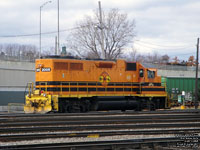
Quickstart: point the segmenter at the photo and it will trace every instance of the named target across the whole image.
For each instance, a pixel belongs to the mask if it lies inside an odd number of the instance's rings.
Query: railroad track
[[[179,135],[183,133],[186,134],[195,134],[200,133],[200,128],[196,129],[182,129],[178,128],[180,129],[164,129],[160,130],[156,129],[144,130],[133,130],[135,131],[129,130],[130,131],[124,130],[113,131],[95,132],[77,132],[65,133],[61,132],[53,133],[31,134],[24,134],[6,135],[0,135],[0,141],[6,142],[15,141],[31,140],[40,139],[61,138],[65,138],[84,137],[96,137],[111,136],[116,135],[114,136],[125,135],[153,135],[166,134]]]
[[[182,122],[190,122],[188,121],[194,122],[194,121],[198,122],[200,119],[200,112],[193,112],[187,113],[189,112],[181,113],[170,113],[164,114],[159,112],[155,114],[142,113],[138,114],[132,113],[109,114],[111,113],[105,114],[106,113],[100,114],[92,114],[82,115],[78,114],[77,116],[73,116],[76,114],[66,115],[56,115],[58,114],[52,115],[29,115],[25,115],[27,114],[16,116],[9,115],[7,116],[0,116],[0,127],[11,127],[30,126],[39,126],[37,125],[43,126],[64,125],[75,125],[80,124],[78,125],[91,124],[109,124],[113,123],[117,124],[126,123],[134,123],[163,122],[175,122],[173,121]]]
[[[128,112],[124,113],[118,112],[119,113],[109,112],[92,113],[80,114],[46,114],[40,115],[38,114],[0,115],[0,143],[11,145],[8,149],[19,149],[23,147],[13,147],[12,142],[16,143],[19,141],[26,141],[50,139],[57,139],[62,138],[70,139],[83,138],[90,138],[92,137],[98,139],[98,138],[118,136],[118,137],[126,135],[134,136],[137,135],[159,137],[159,135],[163,135],[161,137],[169,136],[170,134],[174,139],[176,135],[187,134],[193,134],[197,135],[200,134],[200,111],[193,110],[195,111],[175,111],[141,112]],[[86,149],[89,147],[77,144],[80,145],[76,149],[85,147]],[[41,149],[45,149],[44,144]],[[107,144],[110,146],[117,145],[115,144],[111,145]],[[1,149],[6,148],[0,146]],[[47,146],[49,148],[51,149],[51,146]],[[65,146],[63,149],[67,147]],[[66,148],[70,148],[70,146]]]
[[[31,117],[36,116],[40,117],[53,116],[86,116],[91,115],[89,116],[104,115],[130,115],[147,114],[176,114],[176,113],[180,114],[184,114],[189,113],[189,114],[194,113],[200,113],[200,110],[192,109],[190,110],[166,110],[148,111],[128,111],[124,112],[118,111],[106,111],[94,112],[80,113],[56,113],[38,114],[26,114],[22,113],[16,114],[17,113],[4,114],[6,113],[0,114],[0,118],[18,118],[26,116],[27,117]]]
[[[172,150],[180,149],[179,145],[182,145],[180,144],[185,143],[185,140],[181,138],[177,137],[170,137],[168,138],[155,138],[137,139],[125,140],[105,141],[94,141],[66,143],[45,144],[22,145],[4,146],[0,147],[0,149],[9,150],[9,149],[16,150],[22,150],[20,149],[27,150],[25,149],[30,150],[34,149],[41,150],[39,149],[45,150],[43,149],[52,150],[56,150],[54,149],[61,150],[83,150],[94,149],[92,150],[99,149],[116,150],[125,148],[130,150],[137,149],[160,149],[165,150],[174,149]],[[192,148],[198,148],[198,143],[193,142],[196,144],[187,148],[187,149]]]
[[[158,123],[177,122],[200,122],[200,115],[192,115],[188,114],[190,115],[179,115],[173,116],[175,115],[159,116],[120,116],[100,117],[73,117],[69,117],[49,118],[51,117],[45,118],[34,118],[16,119],[7,119],[1,120],[0,118],[0,127],[2,128],[15,127],[23,127],[23,126],[27,127],[32,126],[30,127],[37,126],[46,126],[65,125],[83,125],[102,124],[124,124],[143,123]]]

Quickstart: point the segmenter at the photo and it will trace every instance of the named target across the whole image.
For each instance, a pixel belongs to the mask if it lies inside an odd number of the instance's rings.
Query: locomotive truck
[[[139,111],[143,109],[148,109],[152,110],[165,108],[168,106],[167,95],[165,87],[161,85],[161,77],[157,75],[157,70],[152,68],[145,68],[141,63],[135,62],[127,62],[121,59],[115,60],[95,60],[79,59],[63,56],[47,56],[36,60],[35,67],[35,84],[31,83],[28,83],[28,93],[25,97],[25,104],[24,109],[25,113],[29,113],[66,112],[83,112],[101,110],[134,110]]]

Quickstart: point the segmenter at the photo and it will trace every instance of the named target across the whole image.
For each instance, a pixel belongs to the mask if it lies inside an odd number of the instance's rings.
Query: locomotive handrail
[[[25,97],[25,96],[27,88],[28,88],[28,96],[30,97],[33,92],[33,82],[28,82],[25,89],[24,94],[24,99]],[[30,87],[30,85],[31,85],[31,86]],[[24,100],[25,102],[25,99]]]
[[[60,90],[60,91],[62,95],[62,88],[63,82],[60,82],[60,87],[61,85]]]
[[[47,82],[43,82],[39,82],[39,89],[41,92],[41,85],[44,83],[45,85],[45,92],[47,92]]]
[[[139,90],[140,90],[139,92],[141,95],[142,91],[142,86],[144,83],[145,82],[140,82],[139,85]]]
[[[102,95],[104,91],[104,94],[112,92],[120,92],[120,94],[127,94],[127,92],[131,92],[131,93],[135,92],[139,94],[141,94],[143,90],[143,86],[147,86],[145,82],[137,82],[137,85],[136,84],[132,82],[127,84],[126,82],[114,82],[107,86],[105,85],[103,85],[99,82],[93,82],[90,84],[91,82],[84,82],[84,84],[80,84],[79,82],[72,82],[62,81],[58,84],[56,83],[54,84],[46,82],[39,82],[39,91],[44,90],[44,92],[48,92],[52,93],[50,91],[54,92],[55,91],[60,92],[60,94],[64,94],[67,92],[70,96],[71,94],[73,95],[75,94],[74,92],[76,91],[76,95],[78,95],[82,93],[83,92],[87,95],[92,93],[93,94],[99,94],[99,92],[100,90]],[[84,89],[83,91],[82,85],[84,85]],[[133,88],[136,86],[137,86],[137,89]],[[49,86],[52,85],[53,85],[53,87]],[[91,87],[92,85],[92,89],[90,89]],[[64,88],[67,87],[67,89]],[[166,91],[166,86],[165,89]],[[108,89],[111,88],[113,89]],[[102,88],[104,89],[101,89]],[[78,93],[79,92],[81,93]],[[30,96],[30,93],[29,94]]]
[[[29,82],[28,84],[29,94],[29,98],[33,92],[33,82]]]

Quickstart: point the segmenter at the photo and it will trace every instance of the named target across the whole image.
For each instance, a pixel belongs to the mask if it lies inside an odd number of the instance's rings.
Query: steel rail
[[[149,111],[130,111],[124,112],[118,111],[114,111],[102,112],[104,111],[99,112],[95,112],[81,113],[56,113],[40,114],[26,114],[22,113],[18,114],[14,113],[15,114],[4,114],[6,113],[0,114],[0,118],[7,118],[11,117],[12,118],[29,117],[38,117],[55,116],[85,116],[104,115],[130,115],[147,114],[179,114],[177,113],[183,114],[190,113],[188,114],[195,113],[199,114],[200,112],[200,110],[190,109],[192,110],[165,110]]]
[[[11,128],[0,128],[0,134],[7,133],[12,133],[29,132],[38,132],[63,131],[74,131],[93,130],[111,130],[117,129],[133,129],[152,128],[175,128],[194,127],[200,127],[200,123],[199,122],[195,123],[189,123],[185,124],[181,123],[174,123],[168,122],[170,123],[164,123],[146,124],[116,124],[108,125],[110,124],[100,125],[87,125],[83,126],[79,125],[67,126],[54,126],[34,127],[29,127]]]
[[[0,123],[0,127],[2,128],[15,127],[24,127],[47,126],[52,126],[69,125],[87,125],[104,124],[127,124],[144,123],[167,123],[169,122],[174,123],[178,123],[183,122],[181,123],[194,122],[200,122],[200,117],[198,118],[192,117],[194,118],[186,118],[187,117],[183,118],[165,119],[160,118],[144,119],[125,119],[127,118],[119,119],[114,119],[112,118],[103,120],[99,119],[89,120],[82,120],[82,119],[75,121],[77,120],[71,121],[72,120],[68,121],[67,120],[61,121],[57,121],[53,120],[49,121],[41,121],[17,122],[12,122]]]
[[[106,116],[108,115],[94,116],[46,116],[40,117],[36,116],[32,117],[26,117],[26,116],[18,118],[12,117],[14,118],[7,117],[9,118],[0,118],[0,123],[9,122],[29,122],[38,121],[36,122],[43,121],[62,121],[83,120],[100,120],[121,119],[157,119],[163,119],[188,118],[200,118],[200,114],[199,114],[193,113],[195,114],[178,114],[160,115],[140,115],[112,115]]]
[[[80,132],[62,133],[49,133],[43,134],[39,133],[35,134],[31,133],[32,134],[27,134],[9,135],[0,135],[0,141],[3,142],[17,141],[30,140],[42,139],[57,138],[65,138],[84,137],[100,137],[107,136],[126,135],[152,135],[167,134],[171,134],[175,135],[186,134],[186,133],[191,134],[200,133],[200,128],[196,129],[176,129],[154,130],[142,130],[130,131],[124,130],[126,131],[121,130],[117,131],[95,132]]]
[[[38,149],[36,150],[43,149],[53,150],[57,149],[62,150],[62,149],[69,150],[75,149],[78,150],[94,149],[113,149],[113,150],[118,148],[131,148],[140,149],[147,146],[155,148],[156,146],[167,147],[176,147],[177,145],[177,143],[183,143],[185,142],[184,139],[183,139],[179,137],[170,137],[166,138],[155,138],[137,139],[123,140],[103,141],[81,142],[63,143],[45,144],[41,144],[23,145],[19,145],[5,146],[1,146],[0,149],[9,150],[9,149],[16,150],[21,150],[19,149],[27,150]]]

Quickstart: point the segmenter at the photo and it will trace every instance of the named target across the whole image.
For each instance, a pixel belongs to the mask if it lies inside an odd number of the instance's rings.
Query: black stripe
[[[131,91],[131,88],[124,88],[124,91]]]
[[[62,83],[58,82],[50,81],[52,82],[47,82],[47,85],[60,85]]]
[[[149,84],[152,84],[148,82],[144,83],[143,82],[142,86],[149,86]],[[155,86],[161,86],[161,83],[152,83],[154,87]]]
[[[62,91],[69,91],[69,90],[73,92],[76,91],[78,92],[78,90],[81,91],[87,91],[87,89],[88,89],[89,93],[91,91],[96,91],[96,90],[100,92],[105,91],[114,91],[118,92],[120,91],[131,92],[131,88],[109,88],[105,89],[107,88],[62,88]],[[165,91],[165,88],[142,88],[141,92],[142,91]],[[48,86],[47,91],[61,91],[61,88],[49,88]],[[132,88],[132,91],[135,92],[140,91],[139,88]],[[45,91],[46,89],[47,88],[42,88],[40,89]],[[35,88],[38,89],[40,88]]]
[[[133,83],[132,86],[139,86],[139,83]]]
[[[89,93],[91,91],[96,91],[96,88],[88,88]]]
[[[115,83],[116,86],[123,86],[123,83]]]
[[[116,84],[112,83],[108,83],[108,86],[114,86]]]
[[[47,88],[47,91],[61,91],[61,88]],[[45,92],[45,87],[44,90]]]
[[[69,91],[69,88],[62,88],[62,91]]]
[[[137,92],[141,90],[138,88],[132,88],[132,91]]]
[[[77,85],[77,83],[70,83],[70,85]]]
[[[96,83],[88,83],[88,85],[92,86],[90,85],[95,86],[96,86]]]
[[[87,88],[79,88],[79,91],[87,91]]]
[[[67,82],[62,82],[62,85],[69,85],[69,83]]]
[[[124,86],[131,86],[131,83],[124,83]]]
[[[97,91],[105,91],[105,88],[98,88]]]
[[[73,91],[77,91],[77,88],[70,88],[70,91],[75,92]]]
[[[165,88],[142,88],[142,91],[165,91]]]
[[[98,82],[87,82],[89,83],[85,82],[67,82],[53,81],[49,81],[49,82],[37,82],[34,84],[39,85],[46,85],[46,84],[47,83],[47,85],[69,85],[69,84],[72,85],[86,85],[88,84],[90,86],[102,86],[102,83]],[[127,82],[129,83],[125,82],[123,83],[119,82],[121,83],[117,82],[111,82],[106,85],[111,86],[139,86],[140,84],[141,83],[139,83],[133,82],[135,83]],[[145,82],[147,83],[143,83],[140,85],[145,86],[149,86],[149,84],[152,84],[149,82]],[[161,86],[161,83],[153,83],[152,82],[153,86]]]
[[[107,91],[114,91],[114,88],[107,88]]]
[[[87,83],[78,83],[78,85],[87,85]]]
[[[123,88],[116,88],[116,91],[123,91]]]

